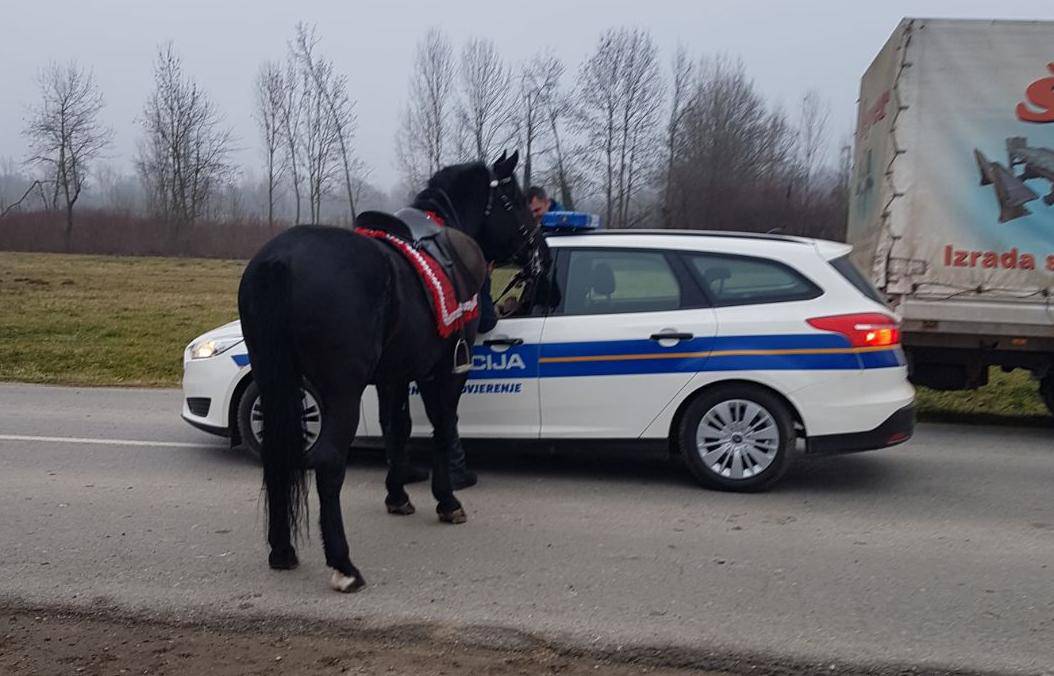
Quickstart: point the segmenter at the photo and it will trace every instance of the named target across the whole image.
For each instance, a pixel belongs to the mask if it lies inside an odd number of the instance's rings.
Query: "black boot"
[[[465,452],[459,437],[454,442],[450,450],[449,463],[449,472],[452,490],[461,490],[476,485],[478,481],[477,474],[467,468]]]

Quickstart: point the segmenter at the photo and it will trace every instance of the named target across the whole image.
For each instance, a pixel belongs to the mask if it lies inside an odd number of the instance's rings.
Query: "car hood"
[[[242,337],[240,322],[239,320],[235,320],[200,335],[193,339],[189,344],[193,344],[202,340],[232,337]]]

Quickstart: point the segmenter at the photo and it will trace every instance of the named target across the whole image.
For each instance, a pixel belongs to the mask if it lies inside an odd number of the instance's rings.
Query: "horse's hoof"
[[[467,522],[467,515],[463,508],[460,507],[450,512],[438,512],[440,522],[454,524],[462,524]]]
[[[287,551],[281,552],[272,551],[269,555],[268,561],[271,569],[278,570],[292,570],[298,568],[298,559],[294,549],[291,548]]]
[[[416,509],[408,499],[403,505],[394,505],[386,503],[387,513],[395,515],[411,515],[415,513]]]
[[[331,588],[342,593],[353,593],[359,591],[365,586],[365,582],[361,577],[353,576],[346,576],[338,571],[334,571],[331,576],[330,583]]]

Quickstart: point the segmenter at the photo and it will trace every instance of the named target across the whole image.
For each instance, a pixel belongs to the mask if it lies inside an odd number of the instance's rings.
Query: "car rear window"
[[[823,294],[822,290],[812,282],[796,271],[783,263],[769,259],[739,256],[711,254],[690,255],[691,266],[704,290],[716,306],[742,305],[796,301],[813,299]]]
[[[886,300],[870,281],[859,269],[852,261],[848,255],[831,260],[830,263],[849,283],[866,297],[886,306]]]

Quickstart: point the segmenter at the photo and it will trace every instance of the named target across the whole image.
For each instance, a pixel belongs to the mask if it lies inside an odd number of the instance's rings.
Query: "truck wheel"
[[[704,393],[693,401],[683,415],[679,431],[680,448],[690,469],[697,480],[705,486],[730,491],[762,491],[774,485],[790,468],[795,441],[795,432],[791,413],[780,399],[764,389],[748,385],[733,384],[717,387]]]
[[[1040,382],[1040,386],[1039,388],[1040,394],[1048,409],[1054,415],[1054,373],[1048,373]]]
[[[263,419],[258,387],[254,381],[244,389],[237,411],[237,421],[239,432],[244,444],[255,456],[260,457],[262,451]],[[322,414],[317,395],[311,386],[307,385],[302,391],[303,397],[305,440],[305,453],[309,452],[318,438],[322,428]]]

